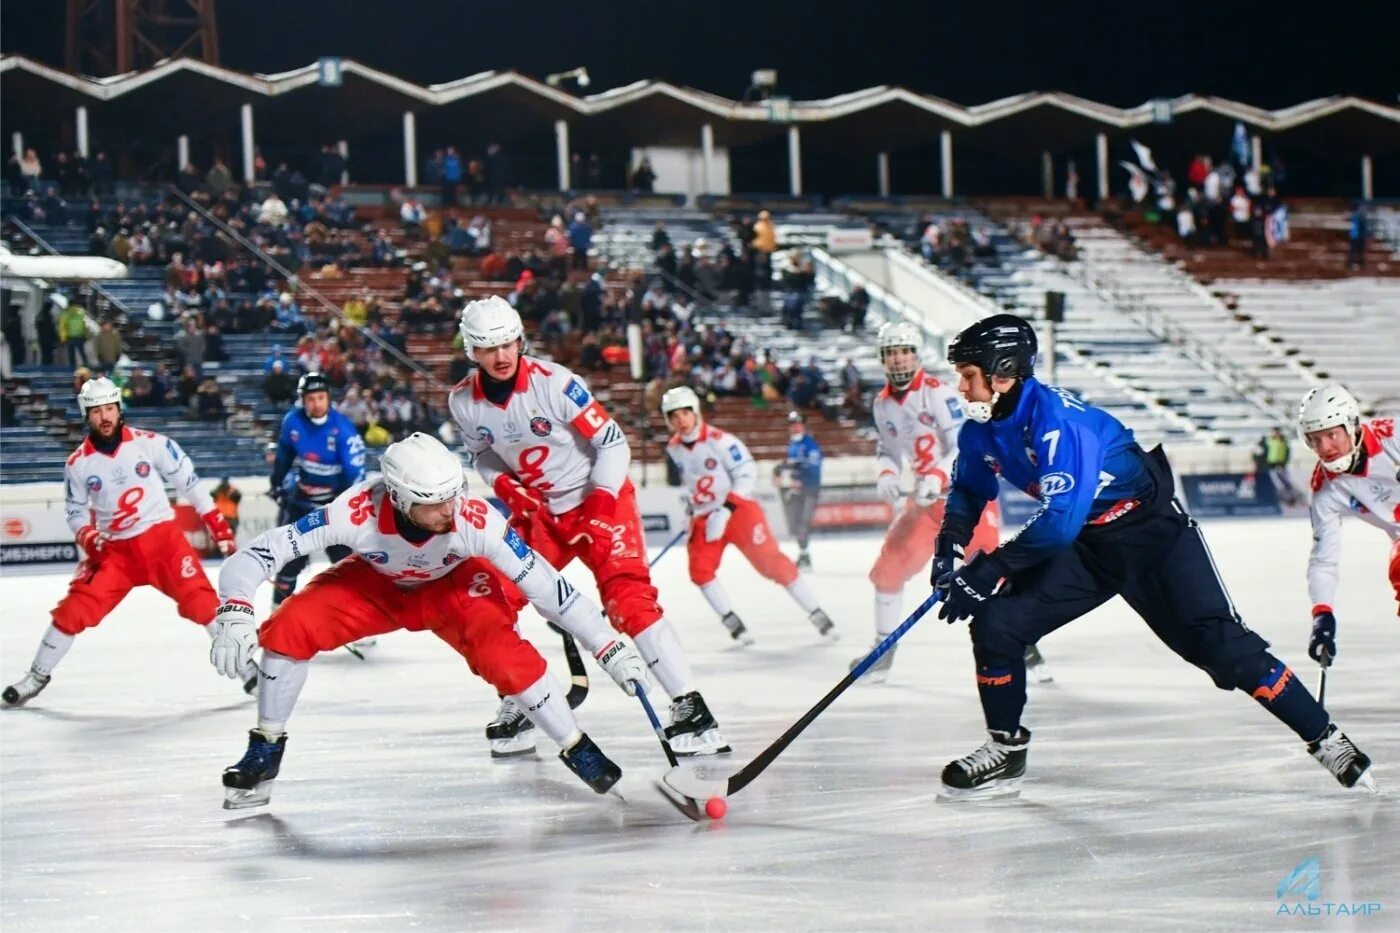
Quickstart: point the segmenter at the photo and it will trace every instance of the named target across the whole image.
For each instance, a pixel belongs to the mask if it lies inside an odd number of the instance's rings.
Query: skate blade
[[[533,742],[527,747],[520,747],[515,740],[492,740],[491,744],[490,753],[492,759],[511,759],[536,755],[536,747]]]
[[[970,802],[982,800],[1014,799],[1021,794],[1021,778],[1016,778],[979,788],[954,788],[941,783],[937,795],[938,801],[953,802]]]
[[[1027,670],[1027,676],[1029,681],[1033,683],[1050,683],[1054,682],[1053,674],[1043,665],[1038,665]]]
[[[678,793],[663,781],[653,781],[654,786],[660,795],[678,811],[692,821],[699,822],[703,814],[698,802],[694,799]]]
[[[1358,790],[1363,790],[1373,795],[1379,795],[1381,791],[1372,774],[1372,768],[1365,770],[1353,785],[1351,789]]]
[[[265,805],[270,802],[271,790],[270,781],[260,782],[256,788],[246,789],[225,787],[225,799],[223,803],[223,810],[235,810],[251,808]]]

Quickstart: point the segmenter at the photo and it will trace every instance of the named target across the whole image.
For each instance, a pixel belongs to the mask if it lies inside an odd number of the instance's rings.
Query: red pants
[[[734,498],[734,509],[721,538],[713,542],[705,541],[706,515],[694,516],[691,527],[688,548],[690,579],[700,587],[714,580],[726,545],[731,544],[738,548],[756,570],[766,578],[784,586],[791,584],[799,577],[797,567],[778,547],[761,506],[756,501]]]
[[[1397,603],[1400,603],[1400,537],[1393,542],[1390,556],[1389,573],[1389,579],[1395,591]],[[1397,606],[1397,614],[1400,615],[1400,606]]]
[[[218,607],[218,599],[205,574],[199,557],[174,520],[153,526],[133,538],[106,541],[96,564],[87,559],[79,563],[67,593],[51,613],[55,628],[72,636],[101,622],[135,586],[152,585],[175,601],[181,616],[202,626],[211,622]]]
[[[304,589],[285,600],[260,628],[259,641],[264,648],[297,660],[308,660],[319,652],[330,651],[357,640],[400,630],[431,631],[462,655],[472,670],[504,695],[521,692],[543,676],[547,664],[531,644],[520,637],[514,627],[524,597],[487,562],[478,558],[465,561],[447,575],[415,589],[401,589],[357,554],[318,574]]]
[[[869,577],[877,592],[896,593],[919,571],[927,569],[932,558],[937,534],[943,521],[945,501],[941,499],[926,507],[919,506],[909,496],[886,535],[880,553]],[[978,553],[992,551],[999,543],[999,509],[994,501],[987,505],[964,555],[969,560]]]
[[[663,611],[657,600],[657,591],[651,582],[645,547],[645,540],[633,485],[628,479],[620,490],[611,524],[615,536],[611,554],[601,564],[595,560],[586,541],[573,546],[567,543],[584,525],[582,506],[558,516],[539,516],[515,526],[532,549],[557,570],[561,570],[576,557],[593,572],[603,603],[603,609],[615,630],[634,637],[662,617]]]

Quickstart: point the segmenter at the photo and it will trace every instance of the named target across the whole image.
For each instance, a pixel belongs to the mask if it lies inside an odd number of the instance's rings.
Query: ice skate
[[[1308,744],[1308,752],[1347,788],[1361,787],[1374,793],[1379,791],[1370,770],[1371,760],[1352,743],[1350,739],[1333,724],[1329,725],[1321,738]]]
[[[566,766],[598,794],[606,794],[620,778],[622,773],[619,767],[605,755],[586,734],[582,734],[578,741],[568,748],[561,751],[559,757]]]
[[[863,681],[870,684],[884,683],[888,678],[890,674],[894,657],[898,646],[891,646],[862,676]],[[864,661],[868,654],[868,652],[850,661],[849,670],[853,670]],[[884,637],[877,637],[872,648],[883,642]]]
[[[536,748],[534,724],[526,715],[525,711],[511,697],[503,697],[494,720],[486,728],[486,736],[490,743],[491,757],[496,758],[508,758],[534,754]]]
[[[51,676],[37,673],[31,668],[20,681],[6,688],[0,696],[6,706],[11,707],[20,707],[42,691],[51,680]]]
[[[278,776],[287,738],[285,734],[272,739],[257,728],[249,731],[248,749],[240,761],[223,772],[222,781],[225,788],[224,809],[241,809],[265,805],[269,802],[271,791],[270,783]]]
[[[831,641],[839,640],[839,632],[835,631],[834,623],[822,609],[818,608],[812,611],[808,618],[812,625],[816,628],[818,635]]]
[[[1028,645],[1024,654],[1024,661],[1026,666],[1028,682],[1043,683],[1053,682],[1053,676],[1036,645]]]
[[[693,691],[674,699],[671,708],[671,725],[665,729],[666,739],[672,750],[679,757],[699,756],[727,753],[732,750],[721,736],[716,722],[698,691]]]
[[[810,555],[807,549],[802,548],[795,562],[798,569],[806,571],[811,569],[811,560]]]
[[[366,660],[366,654],[368,650],[373,648],[377,645],[378,637],[368,637],[349,643],[344,646],[348,651],[361,660]]]
[[[753,645],[754,640],[737,614],[731,611],[722,616],[721,622],[729,632],[733,640],[743,646]]]
[[[1028,747],[1031,732],[1021,727],[1016,734],[993,730],[989,731],[989,740],[980,748],[970,755],[949,763],[942,771],[941,796],[960,799],[981,799],[1014,795],[1019,793],[1021,780],[1024,774]]]

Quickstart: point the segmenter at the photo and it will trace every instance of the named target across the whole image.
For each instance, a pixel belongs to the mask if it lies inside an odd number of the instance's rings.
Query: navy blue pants
[[[1326,714],[1288,668],[1268,653],[1268,642],[1245,626],[1231,602],[1197,523],[1173,499],[1123,526],[1088,527],[1071,546],[1043,563],[1013,575],[1008,593],[986,601],[969,626],[977,665],[977,681],[989,729],[1015,732],[1026,700],[1024,649],[1116,596],[1122,596],[1161,641],[1182,658],[1205,671],[1222,690],[1243,689],[1308,741],[1327,728]]]

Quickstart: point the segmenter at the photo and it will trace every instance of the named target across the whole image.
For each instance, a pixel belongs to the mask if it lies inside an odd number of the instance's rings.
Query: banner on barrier
[[[1283,514],[1273,483],[1266,477],[1261,481],[1256,473],[1196,474],[1180,476],[1180,481],[1190,510],[1196,517],[1229,516],[1274,516]]]

